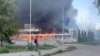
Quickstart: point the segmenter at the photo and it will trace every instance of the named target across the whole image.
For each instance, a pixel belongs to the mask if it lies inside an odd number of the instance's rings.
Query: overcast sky
[[[77,25],[81,28],[89,28],[87,29],[94,28],[100,26],[100,22],[99,24],[100,20],[100,17],[96,14],[98,14],[98,12],[94,5],[93,6],[93,1],[95,0],[74,0],[73,5],[77,10],[78,8],[78,14],[76,18],[76,21]]]

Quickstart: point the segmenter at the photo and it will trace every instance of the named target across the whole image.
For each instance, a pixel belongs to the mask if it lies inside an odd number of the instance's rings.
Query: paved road
[[[70,52],[66,52],[61,54],[53,55],[56,56],[100,56],[100,45],[95,46],[91,45],[81,45],[71,44],[69,44],[64,46],[67,47],[69,45],[74,45],[78,48],[77,49]],[[35,54],[35,56],[38,56],[37,52],[20,52],[18,53],[14,53],[4,54],[0,54],[0,56],[21,56],[19,55],[24,56],[29,56]],[[25,41],[15,41],[16,43],[16,45],[26,45],[28,43]],[[48,42],[50,41],[45,41],[43,42],[39,42],[42,44],[46,43],[51,44],[56,44],[52,41]],[[49,53],[50,51],[50,53],[56,50],[54,49],[55,50],[42,51],[41,50],[42,54]],[[63,47],[62,46],[62,48],[63,48]]]
[[[51,40],[46,40],[42,41],[39,41],[40,46],[41,45],[44,44],[48,44],[55,45],[57,43],[55,41]],[[20,40],[19,41],[17,40],[13,40],[14,43],[15,41],[15,45],[27,45],[28,42],[23,40],[24,41]],[[34,45],[34,41],[32,41],[33,46]]]
[[[88,45],[76,45],[77,47],[77,49],[70,52],[66,52],[61,54],[53,55],[54,56],[100,56],[100,45],[94,46],[90,45],[92,46]]]

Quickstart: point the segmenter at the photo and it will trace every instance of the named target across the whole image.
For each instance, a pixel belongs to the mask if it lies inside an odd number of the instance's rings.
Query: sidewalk
[[[35,56],[39,56],[38,53],[39,52],[31,51],[27,51],[29,52],[24,52],[12,53],[0,54],[0,56],[30,56],[34,55]],[[41,54],[41,55],[50,54],[55,52],[59,50],[60,48],[62,50],[66,48],[68,46],[59,46],[56,48],[54,48],[50,50],[40,50]]]

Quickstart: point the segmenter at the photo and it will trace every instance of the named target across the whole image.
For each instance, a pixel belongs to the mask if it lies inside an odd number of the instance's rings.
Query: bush
[[[58,50],[56,53],[56,54],[61,53],[63,53],[63,50]]]
[[[67,51],[71,51],[76,49],[76,47],[74,46],[69,46],[67,49],[66,47]]]
[[[45,56],[53,56],[50,54],[44,54],[46,55],[42,55]]]
[[[48,50],[56,47],[52,45],[43,44],[45,45],[40,45],[39,48],[41,50]]]
[[[8,53],[9,51],[9,49],[5,47],[0,47],[0,53]]]

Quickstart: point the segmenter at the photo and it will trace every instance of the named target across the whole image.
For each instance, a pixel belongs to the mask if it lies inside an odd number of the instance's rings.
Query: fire
[[[54,36],[55,32],[53,32],[51,33],[39,34],[32,34],[31,36],[31,40],[34,40],[36,36],[37,38],[38,36],[38,40],[41,40],[39,41],[44,40],[50,38],[52,38]],[[24,40],[30,40],[30,34],[26,34],[22,36]]]

